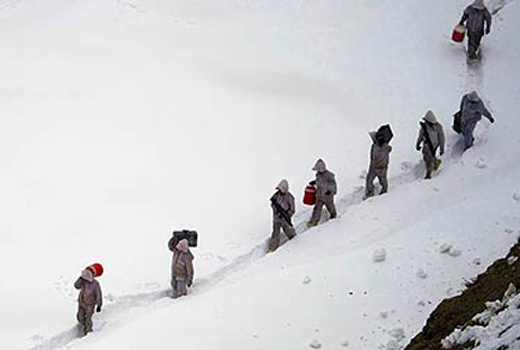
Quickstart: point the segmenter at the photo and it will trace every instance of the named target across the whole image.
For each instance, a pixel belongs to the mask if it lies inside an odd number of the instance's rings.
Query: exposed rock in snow
[[[321,342],[317,340],[313,340],[309,345],[311,348],[316,349],[320,349],[322,346]]]
[[[389,311],[381,311],[379,314],[380,317],[384,319],[388,318],[389,313],[387,312]]]
[[[416,276],[422,279],[426,279],[428,276],[428,275],[423,269],[419,268],[416,273]]]
[[[514,193],[513,191],[512,198],[516,201],[520,201],[520,192],[516,191]]]
[[[473,264],[475,264],[475,265],[479,266],[483,263],[482,262],[480,258],[476,258],[473,260]]]
[[[310,284],[312,280],[309,276],[305,276],[305,277],[302,282],[304,283],[302,284]]]
[[[349,341],[346,339],[342,341],[340,345],[343,347],[348,347],[349,345]]]
[[[514,295],[516,288],[511,284],[504,295],[504,302],[500,301],[486,302],[487,309],[473,318],[477,325],[467,327],[463,329],[456,329],[447,337],[442,342],[443,349],[450,349],[459,344],[463,344],[469,342],[473,342],[478,345],[478,349],[483,350],[510,349],[516,349],[520,348],[520,339],[518,335],[520,332],[520,295]]]
[[[505,230],[504,228],[504,232],[509,234],[514,233],[514,230],[510,228],[506,228]]]
[[[382,248],[380,248],[375,251],[373,255],[373,261],[376,262],[382,262],[386,260],[387,253],[386,249]]]

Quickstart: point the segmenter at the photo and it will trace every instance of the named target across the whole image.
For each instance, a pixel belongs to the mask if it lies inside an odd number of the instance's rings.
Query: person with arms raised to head
[[[78,299],[78,304],[77,319],[81,327],[82,334],[85,335],[92,331],[92,318],[94,311],[101,312],[102,302],[102,294],[100,286],[91,271],[86,269],[81,272],[81,276],[74,282],[74,287],[80,291]]]
[[[368,172],[366,177],[365,198],[373,197],[374,193],[374,179],[377,177],[381,186],[380,194],[385,194],[388,190],[388,181],[387,177],[390,155],[392,148],[389,144],[391,137],[378,137],[378,132],[375,131],[368,133],[373,142],[370,149],[370,162]],[[384,129],[391,130],[385,126],[378,129],[379,131]]]
[[[189,243],[187,239],[183,238],[174,246],[169,247],[173,251],[172,264],[172,270],[171,283],[173,295],[173,298],[176,298],[187,295],[187,288],[192,285],[194,274],[193,262],[194,257],[189,248]]]

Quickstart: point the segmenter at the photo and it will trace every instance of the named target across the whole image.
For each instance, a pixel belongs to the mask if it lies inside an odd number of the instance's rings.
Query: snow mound
[[[373,254],[373,261],[376,262],[383,262],[385,261],[387,257],[387,253],[386,249],[382,248],[378,248],[380,249],[375,250]]]

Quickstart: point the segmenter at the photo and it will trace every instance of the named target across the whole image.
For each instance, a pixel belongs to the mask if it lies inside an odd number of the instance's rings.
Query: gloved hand
[[[331,191],[329,190],[325,192],[325,195],[328,195],[326,196],[331,195]]]
[[[101,312],[101,306],[97,306],[96,312],[99,312],[97,313]]]
[[[417,145],[416,148],[417,151],[420,151],[421,149],[421,145]]]
[[[489,119],[491,123],[494,123],[495,121],[493,117],[492,117]]]
[[[444,154],[444,150],[440,150],[440,156],[442,156]]]
[[[188,280],[187,282],[187,286],[190,287],[191,287],[193,281],[192,280]]]
[[[309,182],[310,185],[314,185],[317,183],[315,182],[317,181],[313,180]]]
[[[485,32],[485,36],[486,35],[490,34],[490,28],[488,28],[490,27],[486,28]]]

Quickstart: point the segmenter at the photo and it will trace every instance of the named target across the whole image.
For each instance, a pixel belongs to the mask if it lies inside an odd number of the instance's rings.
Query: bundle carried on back
[[[168,244],[169,248],[172,252],[174,247],[178,244],[180,240],[185,239],[187,239],[190,247],[197,247],[198,239],[198,235],[196,231],[190,230],[188,230],[184,229],[186,230],[177,231],[173,231],[172,236],[169,241]]]
[[[386,143],[389,143],[393,137],[393,133],[389,124],[385,124],[387,125],[382,125],[377,131],[375,135],[375,139],[378,144],[378,145],[382,145]]]

